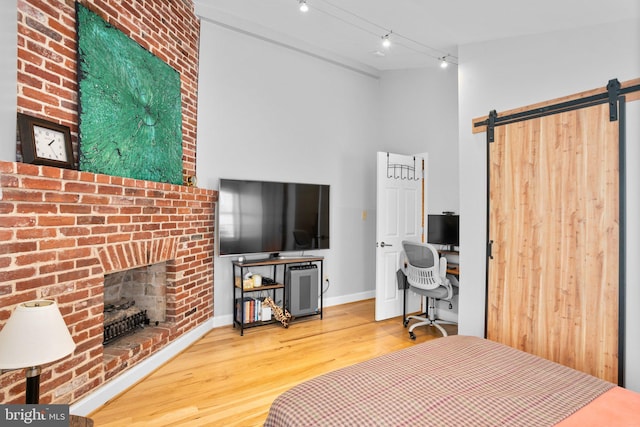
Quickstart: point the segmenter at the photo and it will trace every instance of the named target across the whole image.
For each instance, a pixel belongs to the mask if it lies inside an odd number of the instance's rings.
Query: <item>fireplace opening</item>
[[[138,328],[143,328],[151,323],[146,311],[135,307],[135,301],[125,301],[124,304],[118,305],[109,304],[105,306],[104,315],[105,319],[104,323],[103,346],[114,340],[123,336],[135,333]]]
[[[157,325],[166,320],[166,261],[155,264],[131,269],[105,275],[104,288],[104,335],[103,344],[108,344],[123,336],[134,334],[150,324]]]

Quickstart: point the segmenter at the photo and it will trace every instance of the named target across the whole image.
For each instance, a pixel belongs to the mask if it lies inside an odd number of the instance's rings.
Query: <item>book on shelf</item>
[[[270,307],[264,304],[264,298],[256,298],[246,297],[241,301],[239,297],[235,300],[236,306],[236,322],[246,324],[261,321],[263,322],[270,321],[272,317],[272,312]]]

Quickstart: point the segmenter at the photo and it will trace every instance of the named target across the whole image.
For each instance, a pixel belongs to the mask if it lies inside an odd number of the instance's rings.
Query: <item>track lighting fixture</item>
[[[382,39],[382,46],[387,49],[391,46],[391,43],[390,36],[392,32],[391,30],[390,32],[383,36]]]
[[[407,49],[421,55],[425,55],[432,59],[440,62],[440,66],[445,70],[451,63],[456,67],[458,58],[454,55],[449,54],[444,51],[428,45],[399,33],[395,33],[386,26],[381,25],[355,13],[340,5],[338,0],[313,0],[314,12],[319,12],[342,23],[353,27],[377,38],[383,32],[381,38],[381,48],[375,50],[370,52],[371,54],[382,57],[386,55],[386,51],[390,50],[392,43],[395,49]],[[299,8],[301,12],[306,12],[310,9],[307,3],[310,0],[297,0],[299,4]]]

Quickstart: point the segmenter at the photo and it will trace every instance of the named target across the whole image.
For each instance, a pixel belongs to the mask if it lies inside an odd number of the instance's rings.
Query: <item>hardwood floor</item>
[[[301,382],[321,374],[422,342],[439,337],[438,331],[430,326],[416,329],[417,341],[410,340],[400,317],[378,322],[374,322],[374,299],[354,303],[325,308],[323,319],[312,317],[295,322],[285,329],[278,324],[248,329],[242,338],[237,330],[229,326],[214,329],[190,347],[140,382],[110,401],[90,415],[97,427],[184,426],[262,426],[272,402],[279,394]],[[446,325],[447,332],[455,335],[458,326]]]

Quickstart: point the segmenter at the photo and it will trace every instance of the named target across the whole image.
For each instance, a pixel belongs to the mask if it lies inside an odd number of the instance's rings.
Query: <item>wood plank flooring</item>
[[[316,316],[297,321],[285,329],[278,324],[248,329],[242,338],[230,325],[214,329],[187,349],[140,382],[110,401],[90,415],[96,427],[202,426],[262,426],[272,402],[280,393],[303,381],[327,372],[438,337],[440,333],[433,327],[416,328],[417,341],[410,340],[400,317],[378,322],[374,321],[374,299],[359,302],[325,308],[323,320]],[[457,325],[446,325],[449,334],[457,334]]]

